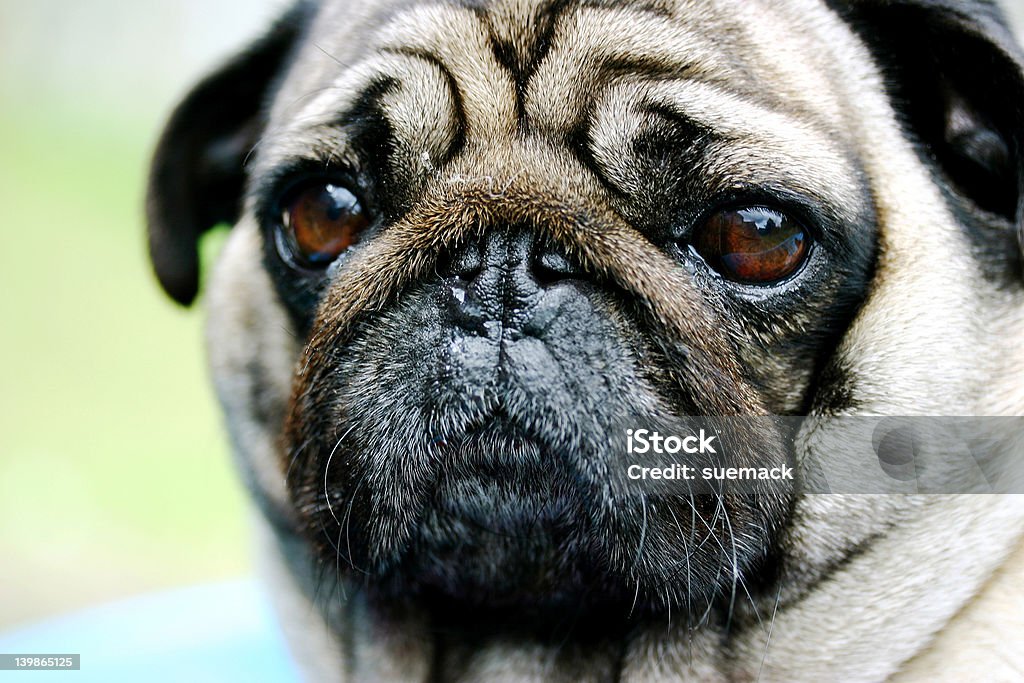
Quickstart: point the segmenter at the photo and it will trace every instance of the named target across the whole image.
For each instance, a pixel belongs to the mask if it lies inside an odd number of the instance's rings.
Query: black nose
[[[482,239],[462,245],[444,258],[437,269],[447,286],[450,308],[456,323],[468,330],[487,336],[499,331],[506,334],[539,332],[558,314],[566,287],[583,275],[582,270],[555,244],[526,229],[491,229]]]

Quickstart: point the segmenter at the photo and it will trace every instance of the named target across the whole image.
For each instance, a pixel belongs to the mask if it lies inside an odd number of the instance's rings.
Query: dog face
[[[174,115],[156,154],[149,198],[151,250],[161,282],[183,304],[197,291],[196,240],[217,221],[236,224],[210,292],[210,356],[237,452],[255,499],[288,546],[294,568],[311,559],[319,571],[364,588],[377,604],[442,604],[451,612],[484,606],[515,618],[578,608],[643,619],[677,610],[697,624],[741,586],[752,602],[776,581],[805,586],[913,502],[805,497],[793,482],[767,486],[755,495],[664,495],[653,501],[607,484],[628,429],[640,426],[678,433],[691,415],[1010,414],[1020,411],[1021,315],[1019,242],[1022,118],[1024,91],[1018,53],[994,9],[982,3],[860,2],[550,3],[514,0],[480,4],[363,2],[298,6],[252,49],[198,86]],[[742,465],[803,461],[806,455],[774,428],[751,423],[733,456]]]

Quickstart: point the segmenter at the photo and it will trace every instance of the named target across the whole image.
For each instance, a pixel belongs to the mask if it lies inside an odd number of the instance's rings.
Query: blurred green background
[[[148,155],[164,117],[192,80],[259,31],[284,0],[180,0],[176,2],[95,0],[0,0],[0,459],[0,628],[140,591],[249,573],[244,498],[234,476],[202,356],[201,311],[176,308],[159,290],[146,262],[141,205]],[[218,239],[203,244],[207,262],[214,256]],[[1011,0],[1010,11],[1024,16],[1024,0]]]
[[[115,597],[169,586],[238,575],[249,571],[244,497],[236,481],[204,364],[201,307],[187,311],[166,300],[151,274],[145,251],[142,197],[149,153],[164,117],[192,80],[258,31],[279,2],[213,0],[173,3],[46,0],[23,3],[0,0],[0,387],[0,628]],[[219,240],[204,243],[204,258],[211,259]]]

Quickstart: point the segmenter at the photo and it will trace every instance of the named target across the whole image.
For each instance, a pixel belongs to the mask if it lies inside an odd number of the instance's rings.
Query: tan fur
[[[1024,632],[1024,591],[1020,590],[1024,582],[1024,543],[1002,564],[980,591],[945,626],[928,646],[905,664],[892,679],[894,683],[914,681],[955,682],[983,678],[988,681],[1006,683],[1024,678],[1024,651],[1019,645],[1021,636]]]
[[[264,397],[266,401],[278,402],[288,393],[298,349],[286,313],[278,302],[266,273],[252,264],[259,262],[261,250],[255,226],[250,222],[242,222],[235,226],[223,250],[211,281],[208,308],[207,338],[208,358],[218,395],[232,429],[235,448],[245,453],[257,479],[256,483],[283,512],[290,509],[283,478],[276,464],[278,458],[275,428],[280,430],[280,425],[264,424],[253,413],[251,363],[258,362],[267,369],[273,395]]]

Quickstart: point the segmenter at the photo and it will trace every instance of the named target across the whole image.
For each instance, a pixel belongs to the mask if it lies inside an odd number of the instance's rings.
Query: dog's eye
[[[357,197],[349,190],[338,184],[323,181],[300,186],[286,196],[281,222],[287,248],[303,264],[314,268],[327,266],[356,242],[369,221]]]
[[[752,207],[718,212],[710,217],[698,230],[692,242],[694,249],[709,265],[728,279],[745,284],[766,284],[785,279],[796,271],[806,258],[810,241],[808,233],[798,222],[775,210],[763,207]]]

